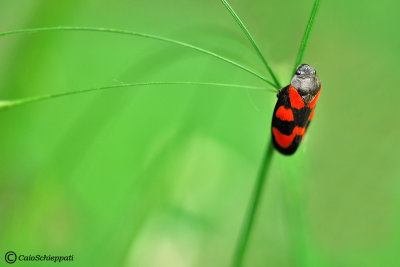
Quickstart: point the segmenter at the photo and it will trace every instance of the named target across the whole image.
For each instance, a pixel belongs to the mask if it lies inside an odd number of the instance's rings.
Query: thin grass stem
[[[250,236],[260,199],[267,175],[270,163],[272,158],[273,152],[272,140],[270,139],[268,146],[265,152],[264,158],[258,174],[257,182],[254,189],[243,225],[241,231],[234,256],[233,265],[234,267],[238,267],[242,266],[244,256],[247,248],[247,244]],[[304,54],[306,48],[308,44],[309,36],[314,24],[320,2],[320,0],[315,0],[311,14],[302,40],[296,61],[293,74],[294,74],[298,65],[301,64]],[[234,14],[233,10],[230,7],[225,0],[220,0],[225,3],[228,9]],[[240,25],[242,25],[239,18],[234,15],[235,18]],[[244,24],[242,28],[243,30]]]
[[[257,177],[256,183],[253,190],[250,201],[241,230],[234,255],[232,266],[235,267],[241,267],[243,263],[244,256],[246,252],[247,246],[257,212],[265,183],[272,158],[274,150],[272,144],[271,138],[267,145],[260,167]]]
[[[51,31],[77,31],[98,32],[128,35],[161,41],[177,45],[191,49],[211,56],[219,59],[237,67],[255,76],[277,89],[280,89],[275,84],[267,79],[267,78],[248,67],[218,54],[203,48],[187,43],[176,40],[155,35],[130,31],[114,29],[107,28],[87,27],[46,27],[44,28],[36,28],[28,29],[16,30],[5,32],[0,32],[0,37],[4,36],[20,34],[29,33],[33,33]]]
[[[270,74],[274,82],[276,88],[280,89],[281,85],[273,71],[266,60],[251,34],[250,33],[247,28],[239,17],[230,5],[226,0],[221,0],[221,1],[230,13],[241,28],[245,34],[255,50],[257,54],[262,61],[266,68]]]
[[[108,90],[120,88],[134,87],[143,86],[178,85],[193,85],[208,86],[229,87],[258,90],[265,90],[270,91],[275,93],[275,90],[262,87],[244,85],[234,84],[219,83],[207,82],[139,82],[135,83],[127,83],[115,85],[98,87],[78,90],[60,93],[43,95],[39,96],[31,97],[24,98],[15,100],[3,101],[0,102],[0,111],[26,104],[67,96],[86,93],[97,91]]]
[[[304,33],[303,37],[297,56],[292,74],[292,77],[295,73],[297,68],[302,62],[305,51],[308,44],[309,37],[312,29],[314,25],[315,19],[318,12],[319,7],[320,3],[320,0],[315,0],[314,3],[309,19],[307,26]]]

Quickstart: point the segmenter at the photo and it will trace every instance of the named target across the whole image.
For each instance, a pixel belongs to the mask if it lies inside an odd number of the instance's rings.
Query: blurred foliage
[[[74,266],[225,266],[229,263],[266,142],[270,137],[270,121],[276,97],[271,93],[236,89],[178,86],[162,86],[103,92],[58,99],[20,107],[0,113],[0,255],[9,250],[19,253],[75,254]],[[393,0],[374,1],[322,1],[304,61],[315,67],[322,81],[323,89],[314,120],[299,151],[292,158],[275,154],[246,259],[247,266],[399,266],[400,230],[400,169],[398,152],[400,148],[397,104],[400,94],[397,85],[400,39],[398,29],[400,4]],[[0,38],[0,99],[12,99],[122,82],[149,81],[205,81],[263,85],[262,81],[230,65],[199,53],[155,41],[97,33],[53,32]],[[219,53],[263,71],[263,66],[231,16],[219,1],[144,1],[79,1],[1,0],[0,5],[0,31],[47,26],[85,26],[106,27],[144,32],[182,40]],[[287,84],[313,1],[231,0],[232,5],[244,21],[282,83]]]

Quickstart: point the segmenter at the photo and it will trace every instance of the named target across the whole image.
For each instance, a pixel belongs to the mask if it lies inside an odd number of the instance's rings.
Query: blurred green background
[[[74,266],[227,266],[230,262],[263,152],[270,137],[270,122],[276,98],[273,93],[238,89],[197,86],[157,86],[109,91],[62,98],[15,108],[0,114],[0,264],[4,265],[4,253],[9,250],[22,254],[75,255]],[[245,260],[245,266],[400,266],[400,143],[398,69],[400,59],[399,2],[394,0],[372,1],[322,1],[304,61],[315,67],[322,81],[323,89],[313,122],[299,151],[290,158],[275,153]],[[201,81],[234,83],[263,86],[263,82],[230,65],[209,56],[169,44],[127,36],[84,32],[48,32],[0,38],[0,99],[11,99],[126,82],[155,81]],[[218,0],[188,1],[169,0],[89,1],[1,0],[0,5],[0,31],[49,26],[86,26],[115,28],[150,33],[185,41],[216,52],[265,72],[261,63],[233,19]],[[283,84],[288,84],[300,41],[314,1],[230,0],[231,4],[247,25]]]

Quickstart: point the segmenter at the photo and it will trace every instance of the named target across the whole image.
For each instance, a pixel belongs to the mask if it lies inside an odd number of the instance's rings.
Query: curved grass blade
[[[257,54],[262,61],[266,68],[270,74],[274,82],[276,88],[280,89],[281,85],[276,76],[267,62],[265,58],[262,54],[261,51],[256,43],[254,39],[244,24],[236,13],[226,0],[221,0],[221,1],[230,13],[241,28],[257,53]]]
[[[271,162],[274,149],[272,145],[272,139],[268,143],[261,163],[256,182],[251,197],[248,209],[241,230],[234,255],[232,266],[234,267],[238,267],[242,266],[244,257],[247,247],[248,242],[253,226],[257,211],[260,201],[267,176],[269,168]]]
[[[298,53],[295,63],[294,69],[292,73],[292,77],[295,73],[297,68],[302,62],[306,47],[307,47],[308,42],[311,31],[314,25],[316,14],[317,16],[318,9],[320,4],[320,0],[315,0],[314,3],[308,23],[304,33],[303,37]]]
[[[49,31],[80,31],[97,32],[101,32],[119,34],[134,36],[145,38],[152,39],[169,43],[192,49],[197,51],[214,57],[224,61],[241,69],[257,77],[272,86],[278,89],[275,84],[270,81],[265,77],[256,72],[250,68],[213,52],[187,43],[155,35],[148,34],[123,30],[105,28],[87,27],[47,27],[43,28],[36,28],[28,29],[16,30],[5,32],[0,32],[0,37],[10,35],[20,34],[27,33],[33,33]]]
[[[97,91],[108,90],[112,89],[132,87],[143,86],[166,85],[200,85],[207,86],[230,87],[247,89],[260,90],[267,90],[275,93],[275,90],[262,87],[242,85],[236,84],[216,83],[208,82],[139,82],[137,83],[129,83],[107,86],[84,89],[67,92],[30,97],[14,100],[0,102],[0,111],[22,105],[30,103],[36,102],[67,96],[85,93]]]

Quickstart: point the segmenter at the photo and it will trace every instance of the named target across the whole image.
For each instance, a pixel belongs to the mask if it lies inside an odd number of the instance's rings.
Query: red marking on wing
[[[309,117],[308,121],[311,121],[313,118],[315,109],[313,109]]]
[[[293,86],[290,86],[289,89],[289,96],[292,108],[300,109],[304,107],[305,106],[304,102],[302,98],[297,91]]]
[[[283,121],[294,121],[293,111],[289,108],[290,109],[286,109],[284,106],[280,106],[277,110],[276,113],[276,117]]]
[[[306,129],[305,128],[296,126],[293,130],[292,134],[288,135],[285,135],[280,132],[277,128],[273,127],[272,128],[273,134],[278,145],[282,147],[283,148],[288,148],[292,143],[296,135],[299,135],[303,137]]]
[[[318,92],[313,99],[308,105],[308,107],[312,109],[314,108],[316,104],[320,94],[321,88],[320,88]]]

